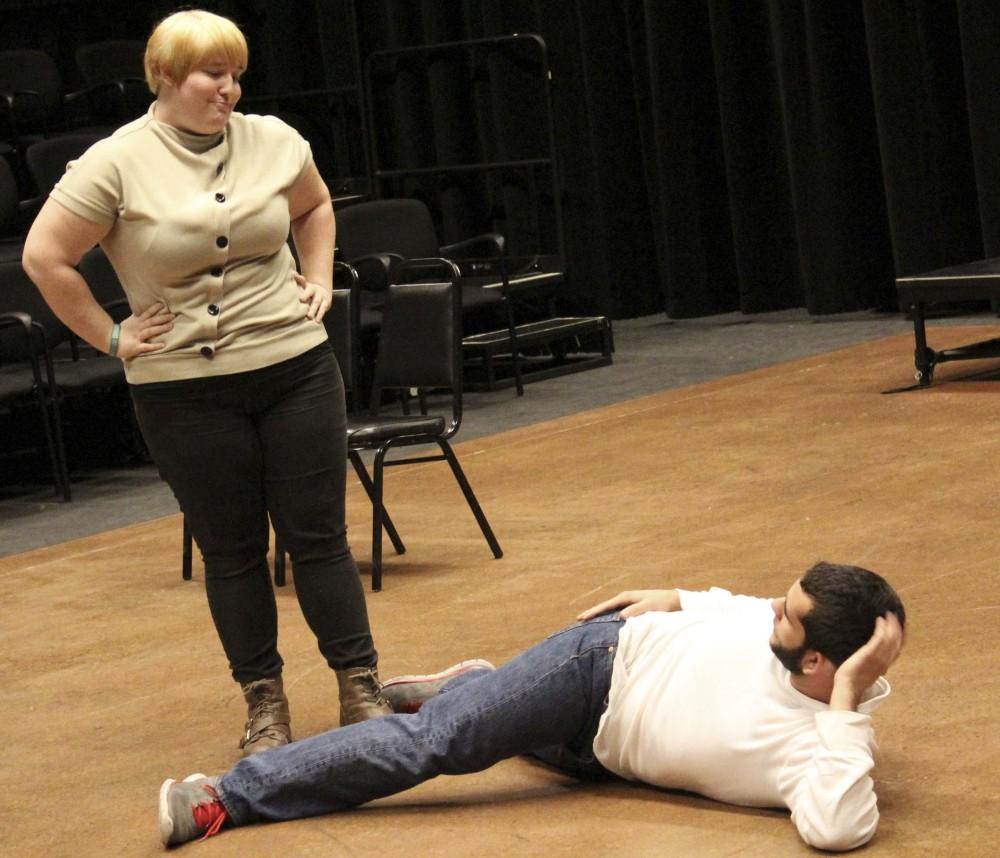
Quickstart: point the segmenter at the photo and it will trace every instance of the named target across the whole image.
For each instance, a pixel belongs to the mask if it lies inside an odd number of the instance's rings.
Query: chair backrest
[[[46,346],[51,349],[70,338],[70,330],[53,313],[37,288],[24,271],[19,261],[0,262],[0,314],[14,311],[28,314],[34,322],[40,324],[44,329]],[[21,344],[8,342],[0,348],[0,362],[27,359]]]
[[[107,40],[80,46],[76,52],[76,63],[87,86],[88,105],[93,121],[102,124],[118,125],[141,115],[147,108],[153,97],[145,80],[144,62],[145,42],[138,40]]]
[[[126,298],[125,293],[114,269],[102,248],[98,245],[85,253],[77,267],[80,273],[86,281],[97,302],[106,308],[110,305],[120,305]],[[123,313],[123,317],[127,317],[129,312],[126,308]],[[115,316],[116,320],[122,320]]]
[[[452,423],[446,435],[455,434],[461,421],[462,405],[462,314],[459,270],[451,261],[438,258],[405,263],[398,274],[401,282],[390,285],[387,291],[375,369],[372,394],[373,409],[377,407],[384,389],[448,390],[452,399]]]
[[[19,192],[15,176],[8,162],[5,158],[0,157],[0,234],[7,234],[15,229],[17,225],[19,210]]]
[[[337,243],[342,259],[348,262],[359,257],[375,253],[395,253],[406,259],[433,258],[440,255],[438,236],[429,210],[422,201],[415,199],[386,199],[356,203],[337,211]]]
[[[335,266],[332,304],[323,321],[340,369],[346,393],[351,393],[351,414],[360,411],[358,395],[360,364],[360,302],[358,274],[351,266],[338,262]]]
[[[37,50],[0,50],[0,92],[13,96],[18,133],[26,134],[44,130],[61,105],[62,93],[62,80],[55,60],[45,52]],[[36,94],[30,101],[16,97],[18,92]]]
[[[65,172],[67,163],[79,157],[92,145],[106,135],[99,133],[81,133],[60,135],[33,143],[24,151],[29,172],[40,195],[47,195]]]
[[[144,75],[144,64],[145,42],[138,40],[106,40],[79,46],[75,54],[76,63],[87,86],[91,87],[103,84],[130,79],[142,79]]]

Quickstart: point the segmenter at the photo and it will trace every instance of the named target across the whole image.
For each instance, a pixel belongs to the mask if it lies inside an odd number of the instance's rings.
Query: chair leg
[[[488,352],[483,357],[484,372],[486,377],[486,386],[487,390],[492,391],[496,389],[496,378],[495,367],[492,354]]]
[[[507,318],[510,335],[509,339],[510,345],[512,366],[513,370],[516,391],[516,395],[520,397],[524,395],[524,388],[521,367],[519,348],[516,335],[516,327],[508,298],[507,305]]]
[[[437,439],[438,444],[451,468],[469,506],[472,511],[495,558],[499,559],[504,555],[498,542],[464,473],[448,441],[444,439]]]
[[[362,485],[370,501],[374,504],[374,490],[371,478],[358,451],[349,451],[349,458]],[[406,549],[388,513],[383,507],[383,524],[385,531],[389,537],[397,554],[404,554]]]
[[[57,466],[59,472],[58,485],[66,502],[71,501],[71,494],[67,460],[63,435],[59,403],[60,393],[56,385],[52,357],[50,353],[46,347],[44,358],[46,383],[46,392],[42,394],[47,406],[43,408],[43,418],[50,421],[54,449],[56,454]]]
[[[286,550],[276,532],[275,536],[274,555],[274,585],[282,587],[286,585]]]
[[[65,501],[71,501],[71,494],[64,446],[61,429],[61,421],[57,401],[38,390],[36,394],[36,401],[38,405],[56,493],[62,495]]]
[[[381,549],[383,524],[383,481],[384,471],[383,464],[386,448],[381,448],[376,453],[374,461],[374,473],[372,502],[373,510],[372,537],[372,590],[376,592],[381,590],[382,568],[382,553]]]
[[[192,580],[192,550],[193,538],[185,516],[183,519],[182,544],[182,579],[187,580]]]
[[[516,393],[517,396],[524,396],[524,389],[519,351],[515,351],[512,356]]]
[[[57,401],[53,401],[52,405],[53,409],[53,426],[56,446],[61,472],[63,497],[66,502],[71,501],[71,495],[70,482],[66,452],[62,429],[60,412]]]

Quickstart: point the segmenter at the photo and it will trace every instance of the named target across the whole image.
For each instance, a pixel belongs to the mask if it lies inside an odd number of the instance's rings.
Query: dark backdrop
[[[367,174],[368,152],[361,142],[359,68],[373,51],[517,32],[538,33],[548,45],[568,274],[566,299],[572,307],[624,317],[661,310],[678,317],[732,311],[756,312],[804,306],[813,314],[895,306],[892,277],[1000,253],[1000,13],[995,0],[622,0],[292,0],[233,0],[201,4],[238,19],[252,42],[248,95],[340,88],[337,99],[355,100],[355,145],[341,148],[328,169],[338,181]],[[428,74],[431,92],[383,98],[373,128],[380,145],[404,156],[408,145],[443,162],[502,154],[539,139],[537,103],[519,93],[516,77],[493,82],[470,118],[466,90],[453,74]],[[145,38],[152,22],[174,3],[35,1],[0,4],[3,47],[37,46],[59,55],[68,83],[73,80],[72,48],[81,42],[112,37]],[[517,233],[511,208],[462,198],[484,193],[476,182],[458,183],[438,200],[436,211],[446,242],[498,221]]]

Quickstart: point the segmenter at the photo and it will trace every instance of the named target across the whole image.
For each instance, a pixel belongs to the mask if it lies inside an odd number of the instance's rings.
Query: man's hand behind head
[[[904,642],[904,629],[895,613],[889,612],[885,616],[877,618],[871,638],[838,667],[834,676],[834,685],[829,708],[856,710],[866,689],[885,673],[898,657]]]

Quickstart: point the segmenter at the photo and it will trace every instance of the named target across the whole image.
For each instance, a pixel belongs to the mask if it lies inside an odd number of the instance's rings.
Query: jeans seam
[[[539,675],[529,684],[520,687],[517,695],[508,695],[484,708],[478,708],[474,711],[448,722],[452,729],[463,726],[473,719],[492,711],[531,690],[535,688],[553,673],[564,667],[571,661],[577,661],[583,656],[598,650],[614,649],[614,644],[594,644],[560,662],[544,673]],[[389,747],[395,742],[381,742],[367,745],[362,748],[352,748],[348,752],[324,757],[322,762],[318,761],[306,767],[302,772],[314,772],[324,770],[332,760],[340,761]],[[425,736],[419,737],[411,737],[410,747],[424,746],[447,735],[447,727],[443,727]]]

